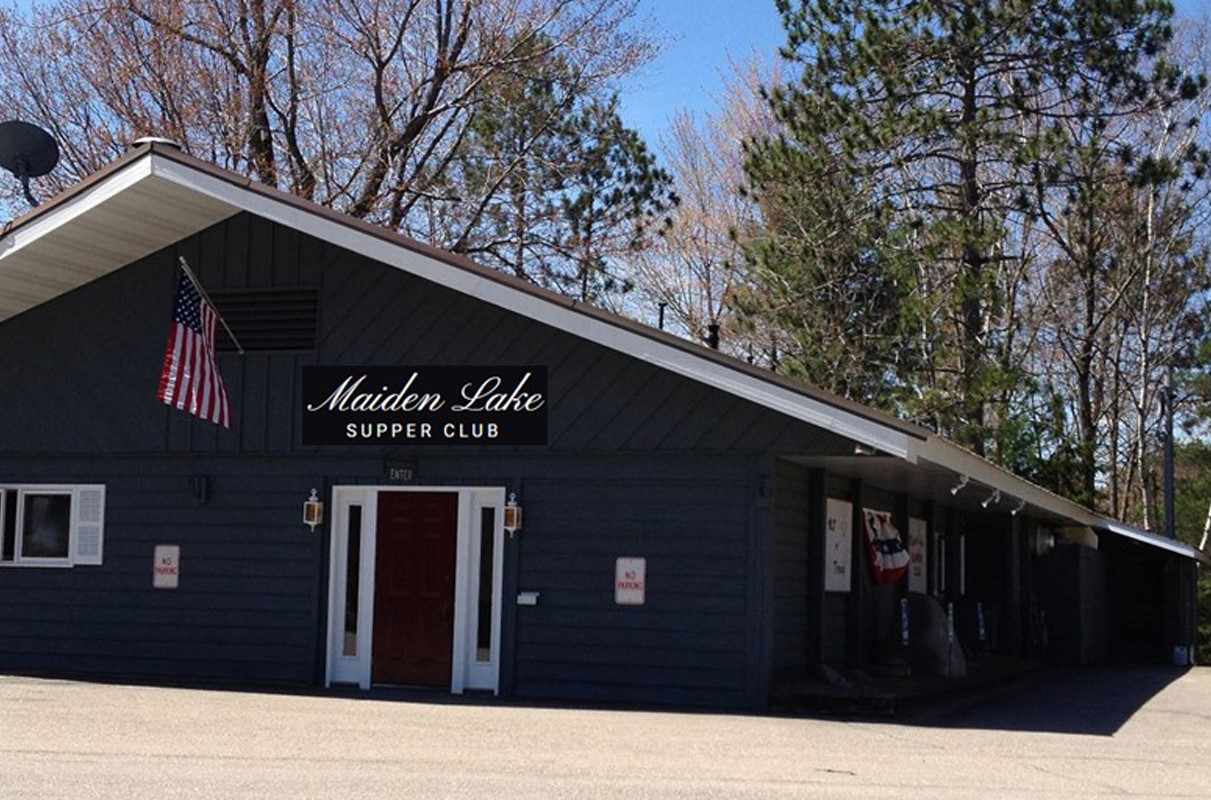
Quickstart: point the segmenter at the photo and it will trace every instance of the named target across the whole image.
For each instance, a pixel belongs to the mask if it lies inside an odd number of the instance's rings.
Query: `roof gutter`
[[[195,224],[209,226],[220,209],[225,214],[242,210],[308,234],[470,296],[539,321],[878,450],[912,464],[932,464],[1008,495],[1046,514],[1148,543],[1211,566],[1211,556],[1189,545],[1109,519],[1035,485],[954,444],[909,423],[631,321],[585,305],[382,228],[317,205],[194,158],[164,144],[150,143],[137,146],[112,164],[6,226],[0,236],[0,271],[4,259],[153,177],[212,201],[211,216],[198,215]]]
[[[1012,497],[1046,514],[1063,518],[1077,525],[1105,531],[1153,546],[1196,561],[1211,568],[1211,555],[1190,544],[1139,528],[1100,514],[1034,484],[954,444],[936,436],[930,436],[926,441],[912,442],[911,453],[918,461],[934,464],[986,487],[999,490],[1005,498]]]
[[[497,306],[518,313],[705,384],[911,462],[910,442],[919,436],[904,422],[883,422],[872,409],[865,413],[840,398],[832,399],[767,372],[736,368],[730,358],[706,357],[705,349],[652,331],[643,326],[589,309],[566,298],[514,280],[449,254],[438,253],[400,235],[247,181],[236,182],[186,162],[174,153],[152,161],[153,175],[265,218]]]

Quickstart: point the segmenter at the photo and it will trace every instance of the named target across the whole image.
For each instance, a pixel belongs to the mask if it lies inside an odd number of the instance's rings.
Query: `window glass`
[[[69,557],[70,524],[71,516],[71,496],[67,494],[31,493],[23,495],[23,505],[21,535],[21,554],[23,558],[42,558],[65,559]]]
[[[479,567],[477,637],[476,660],[482,663],[491,661],[492,657],[491,648],[494,546],[495,534],[495,508],[485,507],[481,510],[480,531],[480,563]]]
[[[353,657],[357,655],[357,638],[360,589],[360,562],[362,507],[358,505],[351,505],[348,510],[348,542],[346,566],[346,577],[345,618],[343,648],[343,655]]]

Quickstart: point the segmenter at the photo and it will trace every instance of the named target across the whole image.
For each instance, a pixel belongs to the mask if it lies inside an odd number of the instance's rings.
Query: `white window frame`
[[[502,606],[503,557],[505,548],[504,525],[505,490],[501,488],[478,488],[469,492],[470,511],[465,524],[460,524],[459,533],[460,562],[464,612],[460,623],[466,637],[462,655],[456,643],[455,657],[461,659],[461,688],[499,692],[500,650]],[[489,644],[489,658],[482,662],[478,658],[480,583],[481,570],[482,512],[486,507],[494,510],[491,534],[493,542],[492,561],[490,568],[492,582],[491,593]],[[458,677],[460,672],[457,666],[454,671]]]
[[[13,519],[13,552],[10,560],[0,560],[0,568],[70,568],[80,565],[101,565],[103,557],[105,486],[98,484],[0,484],[0,537],[7,534],[7,504],[10,491],[15,493],[16,510]],[[70,511],[67,555],[63,557],[35,557],[22,554],[25,502],[28,495],[64,495],[70,497]]]

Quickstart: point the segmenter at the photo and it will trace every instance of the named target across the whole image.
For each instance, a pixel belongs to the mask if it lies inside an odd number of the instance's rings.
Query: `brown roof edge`
[[[398,233],[352,217],[265,185],[189,155],[173,146],[158,142],[147,142],[133,146],[119,158],[23,215],[6,224],[0,234],[0,240],[9,233],[38,219],[70,201],[140,159],[153,154],[178,163],[230,184],[318,216],[473,274],[652,340],[895,430],[923,441],[932,440],[957,453],[981,460],[1007,476],[1019,480],[1025,479],[917,425],[830,393],[804,382],[788,378],[641,323],[568,298],[515,277],[482,266],[466,258],[417,241]],[[1198,560],[1211,567],[1211,555],[1198,551]],[[1043,491],[1066,503],[1073,502],[1039,487]]]
[[[151,151],[152,147],[157,147],[156,153],[162,153],[170,149],[161,145],[139,145],[130,149],[126,153],[75,183],[66,189],[41,202],[37,207],[31,209],[7,222],[0,231],[0,239],[20,228],[32,223],[59,207],[69,202],[128,166]]]
[[[590,317],[594,319],[737,371],[824,404],[923,440],[933,435],[928,430],[885,413],[830,393],[804,382],[785,377],[720,352],[641,323],[572,299],[514,276],[482,266],[465,257],[418,241],[396,232],[279,190],[200,159],[168,144],[152,141],[132,146],[127,153],[36,208],[9,223],[0,234],[0,238],[56,209],[142,158],[153,155],[178,163],[221,181],[328,220],[483,278]]]
[[[536,285],[523,279],[481,265],[465,257],[413,239],[400,233],[301,198],[234,173],[174,149],[152,144],[153,152],[234,185],[351,228],[486,279],[592,317],[597,320],[739,371],[836,408],[921,439],[934,435],[926,429],[864,405],[830,393],[804,382],[785,377],[669,333],[573,299]]]

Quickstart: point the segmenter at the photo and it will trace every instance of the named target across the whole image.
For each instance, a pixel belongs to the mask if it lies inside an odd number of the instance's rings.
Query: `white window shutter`
[[[86,485],[76,487],[74,510],[73,543],[73,563],[79,565],[98,565],[102,564],[105,493],[105,485]]]

